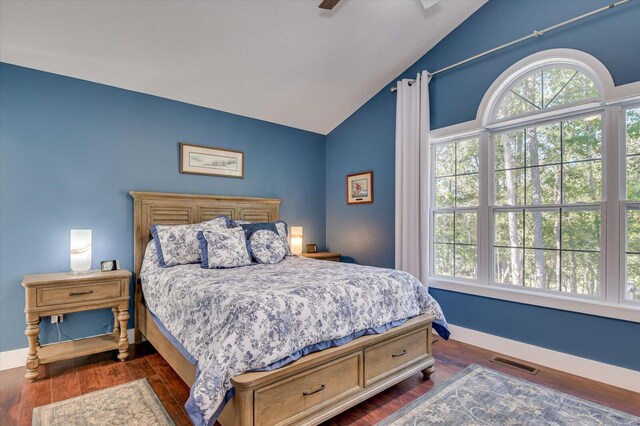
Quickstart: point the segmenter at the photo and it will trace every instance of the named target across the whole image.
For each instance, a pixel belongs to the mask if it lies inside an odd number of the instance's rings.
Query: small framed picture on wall
[[[360,173],[347,175],[346,179],[347,199],[347,204],[362,204],[373,203],[373,172],[371,171]]]

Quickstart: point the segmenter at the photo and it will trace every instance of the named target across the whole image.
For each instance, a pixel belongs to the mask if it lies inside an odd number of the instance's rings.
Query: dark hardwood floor
[[[147,343],[131,347],[132,358],[123,363],[116,359],[115,352],[58,362],[41,367],[41,378],[34,383],[28,383],[24,378],[24,368],[17,368],[0,372],[0,423],[10,425],[30,425],[33,407],[62,400],[93,391],[117,385],[145,377],[177,425],[190,424],[183,407],[189,395],[189,389],[158,353]],[[544,367],[536,376],[492,363],[488,359],[496,353],[458,342],[439,340],[434,346],[434,354],[437,360],[436,371],[429,380],[424,380],[421,374],[417,374],[330,420],[325,425],[373,425],[452,376],[471,364],[479,364],[555,389],[640,416],[640,394],[625,390]]]

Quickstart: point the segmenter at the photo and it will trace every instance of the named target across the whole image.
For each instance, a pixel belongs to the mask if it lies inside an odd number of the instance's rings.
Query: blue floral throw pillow
[[[249,247],[252,255],[256,260],[258,262],[264,264],[274,264],[278,263],[286,256],[287,252],[286,248],[279,234],[270,230],[256,230],[251,236],[249,240]]]
[[[258,222],[254,223],[241,220],[231,220],[231,226],[242,226],[245,230],[246,235],[248,239],[250,238],[252,233],[260,229],[267,229],[275,232],[282,238],[286,251],[286,255],[292,255],[288,240],[288,227],[287,223],[283,221],[269,222]]]
[[[286,251],[286,255],[290,255],[292,254],[290,249],[288,237],[288,226],[286,222],[282,221],[278,221],[274,223],[276,227],[279,235],[282,239],[285,246]]]
[[[199,231],[205,231],[214,232],[227,229],[231,220],[226,216],[221,216],[205,222],[195,224],[175,225],[155,225],[150,227],[156,246],[159,264],[163,267],[167,267],[184,264],[200,263],[201,259],[200,246],[197,236]]]
[[[202,231],[198,233],[198,238],[202,255],[201,267],[205,268],[231,268],[249,265],[252,263],[250,254],[247,249],[247,241],[243,229],[238,227],[215,232]]]

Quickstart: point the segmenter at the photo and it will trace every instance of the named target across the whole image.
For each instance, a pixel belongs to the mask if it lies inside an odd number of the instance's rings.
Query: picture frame
[[[306,247],[306,252],[309,253],[316,253],[318,252],[316,244],[307,244]]]
[[[180,156],[179,165],[179,172],[182,174],[193,174],[244,179],[244,152],[235,150],[192,144],[181,142],[179,145]]]
[[[101,261],[101,271],[103,272],[107,272],[120,269],[120,264],[119,260],[107,260],[105,261]]]
[[[374,201],[373,175],[373,171],[364,172],[347,175],[346,180],[347,204],[370,204]]]

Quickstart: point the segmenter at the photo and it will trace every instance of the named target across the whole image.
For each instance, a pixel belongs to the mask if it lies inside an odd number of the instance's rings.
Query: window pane
[[[537,210],[525,212],[524,218],[525,222],[525,246],[533,248],[560,249],[560,214],[559,210]]]
[[[495,248],[494,251],[495,275],[494,279],[496,283],[509,284],[522,286],[522,249],[508,248]]]
[[[472,173],[479,173],[479,139],[472,139],[470,140],[457,142],[457,174]]]
[[[640,154],[640,108],[633,109],[627,110],[626,115],[626,152],[628,155],[635,154]]]
[[[548,166],[534,167],[526,169],[526,204],[531,205],[539,205],[560,204],[561,198],[561,173],[559,164],[552,166]]]
[[[516,81],[503,96],[499,101],[499,106],[496,112],[496,120],[546,108],[570,104],[575,102],[599,98],[599,92],[594,82],[585,73],[569,68],[556,67],[547,69],[536,70]]]
[[[455,276],[475,279],[477,276],[477,251],[476,246],[456,245],[455,248]]]
[[[434,257],[434,270],[435,274],[453,276],[453,245],[449,244],[435,244]]]
[[[478,174],[473,174],[469,175],[456,176],[457,188],[457,192],[456,205],[460,207],[471,207],[479,205],[479,191]]]
[[[558,104],[563,104],[561,96],[562,96],[566,87],[570,80],[576,77],[576,71],[572,69],[562,68],[551,69],[543,70],[542,74],[543,76],[543,85],[544,105],[546,107],[558,100]]]
[[[640,200],[640,108],[627,110],[626,115],[626,141],[627,163],[627,170],[626,174],[627,180],[627,200]]]
[[[443,207],[453,207],[455,202],[455,177],[445,177],[443,178],[436,178],[435,201],[436,207],[442,208]]]
[[[494,137],[494,154],[495,170],[501,170],[506,169],[519,168],[524,166],[524,130],[518,130],[516,131],[508,132],[496,134]]]
[[[627,194],[626,198],[629,200],[640,200],[640,155],[636,155],[627,157],[626,162],[626,190]]]
[[[600,251],[600,212],[596,210],[568,210],[564,209],[562,213],[562,250],[587,250]]]
[[[474,212],[455,213],[455,242],[459,244],[477,244],[477,214]]]
[[[496,118],[499,119],[503,118],[522,114],[527,112],[536,110],[537,108],[532,104],[515,93],[510,91],[506,94],[502,100],[498,109]]]
[[[563,185],[564,204],[598,202],[601,200],[602,186],[602,177],[601,160],[583,162],[567,164],[564,164]]]
[[[495,212],[494,217],[494,230],[495,228],[494,243],[495,246],[522,247],[523,221],[523,214],[520,210],[519,212]]]
[[[525,287],[529,287],[557,291],[559,290],[559,268],[560,256],[559,251],[525,249],[525,272],[524,283]]]
[[[626,233],[627,237],[626,246],[626,251],[635,253],[640,254],[640,209],[627,209],[627,218]]]
[[[627,300],[640,301],[640,255],[633,254],[629,254],[626,258],[626,263],[627,269],[626,274],[625,297]]]
[[[601,115],[595,115],[589,117],[563,122],[563,161],[566,162],[582,160],[597,159],[601,158]]]
[[[561,291],[577,294],[596,296],[600,294],[599,274],[600,266],[600,253],[578,252],[562,252],[562,264],[561,273],[562,287]]]
[[[453,243],[453,220],[454,216],[453,213],[434,213],[434,242],[447,243]]]
[[[524,205],[524,169],[516,169],[514,170],[496,171],[494,180],[495,186],[495,201],[496,205]]]
[[[545,97],[545,102],[548,102],[546,107],[551,107],[559,105],[563,105],[587,99],[596,98],[599,94],[594,82],[582,73],[578,72],[568,83],[564,89],[552,100],[547,101]]]
[[[436,145],[436,164],[435,168],[436,176],[450,176],[455,174],[455,143],[448,143],[446,144],[442,144]]]
[[[526,130],[526,142],[527,152],[526,165],[531,166],[560,163],[561,157],[561,152],[560,123],[556,123]]]

